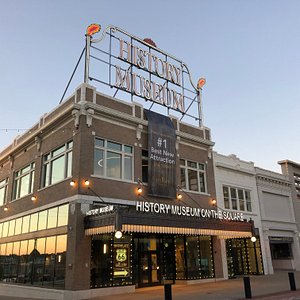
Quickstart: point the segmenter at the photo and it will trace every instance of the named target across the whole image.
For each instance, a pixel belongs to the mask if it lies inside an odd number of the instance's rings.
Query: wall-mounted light
[[[3,210],[6,211],[8,211],[9,210],[7,206],[4,206]]]
[[[115,233],[115,237],[116,239],[120,239],[122,236],[122,232],[119,230],[118,229]]]
[[[71,180],[70,182],[70,186],[74,187],[76,183],[75,180]]]
[[[212,205],[215,206],[217,202],[216,199],[213,198],[211,201]]]
[[[37,200],[37,198],[34,194],[31,198],[31,199],[33,202]]]
[[[181,198],[183,197],[181,193],[177,193],[177,199],[179,200],[183,199]]]
[[[90,182],[87,178],[84,182],[85,187],[86,186],[89,186],[90,184]]]
[[[253,236],[252,235],[251,240],[253,243],[257,241],[255,240],[257,240],[255,236]]]
[[[140,195],[142,194],[142,189],[139,185],[139,187],[137,187],[137,194]]]

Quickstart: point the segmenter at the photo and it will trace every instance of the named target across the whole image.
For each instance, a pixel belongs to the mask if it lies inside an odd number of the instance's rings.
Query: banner
[[[148,110],[145,111],[148,121],[148,194],[152,196],[171,198],[175,199],[177,191],[176,186],[176,137],[175,130],[170,118]]]

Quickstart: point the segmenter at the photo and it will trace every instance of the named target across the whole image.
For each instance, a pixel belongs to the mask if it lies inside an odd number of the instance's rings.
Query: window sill
[[[41,191],[42,191],[48,188],[56,185],[61,183],[65,181],[71,181],[69,180],[73,177],[71,176],[69,177],[68,177],[60,181],[54,183],[50,185],[48,185],[37,190],[38,192]]]
[[[23,199],[27,197],[33,196],[34,194],[34,192],[30,193],[19,198],[13,199],[7,203],[6,204],[12,203]],[[4,203],[3,205],[5,205]]]
[[[204,192],[190,191],[191,190],[182,189],[185,193],[189,193],[198,195],[211,196],[211,194]]]
[[[111,180],[125,183],[129,183],[132,184],[132,183],[136,184],[136,182],[132,180],[129,180],[117,178],[107,177],[99,175],[92,174],[91,177],[100,179]]]

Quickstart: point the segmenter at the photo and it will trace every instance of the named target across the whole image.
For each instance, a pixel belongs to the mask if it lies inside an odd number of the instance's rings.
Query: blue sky
[[[84,34],[87,26],[91,23],[99,23],[104,27],[110,24],[116,25],[141,38],[148,37],[152,38],[160,48],[185,61],[189,67],[195,81],[202,76],[208,80],[203,90],[204,124],[212,130],[212,139],[216,143],[214,149],[220,153],[227,155],[233,153],[244,160],[254,162],[259,167],[279,171],[278,160],[288,159],[300,162],[299,154],[300,144],[299,134],[300,88],[298,82],[300,78],[300,1],[256,0],[249,1],[237,0],[225,0],[149,1],[75,1],[10,0],[2,2],[0,13],[0,90],[0,149],[9,144],[15,135],[22,133],[12,129],[30,128],[45,113],[57,106],[84,45]],[[68,90],[70,94],[83,81],[83,71],[81,67]]]

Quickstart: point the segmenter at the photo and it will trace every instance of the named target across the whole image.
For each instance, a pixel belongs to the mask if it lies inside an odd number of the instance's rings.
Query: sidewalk
[[[199,284],[186,286],[187,285],[176,285],[172,286],[172,300],[234,300],[245,299],[243,279],[241,276],[240,278],[223,281]],[[280,271],[272,275],[260,276],[250,276],[252,295],[253,299],[274,300],[300,300],[300,276],[300,272],[294,272],[295,276],[296,286],[299,290],[292,292],[291,293],[288,276],[288,272]],[[92,300],[149,300],[164,300],[164,290],[162,286],[158,287],[137,289],[135,293],[122,296],[118,295],[106,297],[97,297]]]
[[[243,278],[241,277],[236,279],[191,285],[172,285],[172,300],[238,300],[245,299],[243,280]],[[250,280],[253,299],[268,300],[300,300],[300,272],[294,272],[295,276],[296,286],[298,290],[291,292],[289,283],[288,272],[284,271],[279,271],[272,275],[250,276]],[[101,297],[93,298],[93,300],[164,300],[164,287],[161,286],[137,289],[134,293]],[[31,300],[33,299],[18,298],[14,297],[0,296],[0,300]]]

